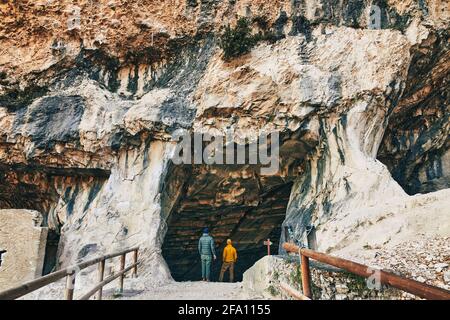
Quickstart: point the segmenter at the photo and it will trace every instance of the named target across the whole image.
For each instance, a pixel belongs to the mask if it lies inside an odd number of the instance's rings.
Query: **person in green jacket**
[[[198,245],[198,250],[201,258],[202,276],[202,281],[210,281],[210,271],[212,259],[216,260],[215,247],[213,238],[209,234],[208,228],[204,228],[203,233],[199,240]]]

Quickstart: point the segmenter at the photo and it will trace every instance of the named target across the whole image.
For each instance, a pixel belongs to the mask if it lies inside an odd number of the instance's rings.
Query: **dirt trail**
[[[243,290],[242,283],[233,283],[205,282],[200,281],[196,282],[172,282],[168,284],[157,287],[147,288],[148,289],[139,288],[138,284],[128,282],[128,285],[125,285],[123,297],[119,298],[126,300],[132,299],[137,300],[211,300],[248,299]],[[110,297],[112,292],[107,292]]]

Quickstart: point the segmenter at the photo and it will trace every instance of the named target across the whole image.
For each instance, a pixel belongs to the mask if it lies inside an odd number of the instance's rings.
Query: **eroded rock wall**
[[[427,38],[411,48],[412,61],[409,67],[405,91],[401,99],[394,109],[390,117],[390,122],[378,156],[388,167],[396,181],[400,183],[407,193],[412,194],[430,192],[450,187],[450,183],[448,179],[449,165],[449,91],[448,87],[449,71],[448,31],[428,32]]]
[[[140,244],[145,262],[144,272],[160,282],[171,277],[160,250],[166,250],[169,264],[195,267],[195,240],[204,224],[217,233],[217,249],[231,236],[248,253],[247,265],[262,254],[262,239],[276,235],[276,245],[285,238],[280,225],[293,227],[293,237],[302,242],[307,225],[315,225],[321,251],[346,248],[352,223],[375,208],[378,215],[388,207],[395,216],[403,205],[413,202],[421,208],[423,198],[409,198],[408,194],[448,189],[448,65],[448,8],[443,1],[227,1],[63,1],[5,1],[0,4],[1,21],[0,44],[0,208],[26,208],[40,210],[48,227],[60,231],[59,266],[64,266],[76,260]],[[178,167],[171,163],[174,145],[170,135],[180,127],[192,134],[234,129],[233,143],[246,146],[241,136],[255,138],[260,130],[280,133],[280,170],[268,177],[258,174],[260,168],[250,165],[217,167],[205,165]],[[270,32],[271,40],[259,42],[249,53],[226,62],[218,45],[221,29],[243,17],[249,19],[253,33]],[[352,251],[359,251],[362,243],[358,232]],[[445,198],[431,194],[430,201],[447,203]],[[445,226],[449,218],[436,211]],[[177,249],[183,248],[183,259],[177,259]],[[375,9],[378,21],[372,22]]]

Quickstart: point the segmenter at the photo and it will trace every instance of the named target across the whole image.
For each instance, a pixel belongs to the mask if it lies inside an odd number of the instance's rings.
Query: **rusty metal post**
[[[66,280],[65,300],[73,300],[74,293],[75,279],[75,272],[72,273],[67,275]]]
[[[311,288],[310,281],[310,273],[309,262],[309,258],[304,255],[300,253],[301,259],[301,269],[302,283],[303,293],[306,297],[311,298],[312,298]]]
[[[268,239],[262,243],[267,246],[267,251],[269,257],[270,255],[270,246],[272,245],[272,241],[271,243],[270,239]]]
[[[104,277],[105,264],[105,260],[103,260],[99,262],[98,267],[98,279],[99,283],[103,281]],[[103,289],[102,287],[98,290],[96,298],[98,300],[102,300],[102,289]]]
[[[125,267],[126,255],[127,254],[122,254],[120,258],[120,271],[123,271]],[[119,292],[120,294],[123,293],[123,286],[125,274],[122,274],[119,278]]]
[[[137,248],[134,252],[133,258],[133,262],[135,265],[138,261],[138,250]],[[133,271],[132,276],[136,278],[137,276],[137,264],[133,269]]]

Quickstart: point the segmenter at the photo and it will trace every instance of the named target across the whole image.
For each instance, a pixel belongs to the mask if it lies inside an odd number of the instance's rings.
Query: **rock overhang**
[[[426,9],[398,1],[376,2],[382,9],[382,30],[369,30],[365,15],[370,8],[370,4],[306,2],[277,1],[274,5],[258,1],[238,1],[230,8],[224,3],[195,4],[190,2],[175,8],[165,2],[153,3],[142,9],[145,19],[124,19],[124,11],[136,15],[130,4],[116,8],[120,17],[107,26],[105,30],[117,30],[116,20],[130,26],[123,31],[100,39],[89,29],[65,33],[64,22],[56,32],[66,50],[63,55],[47,33],[28,32],[15,39],[6,37],[5,46],[27,43],[13,57],[10,51],[2,57],[7,83],[2,80],[1,92],[13,92],[0,102],[17,101],[15,108],[0,108],[0,160],[13,166],[17,164],[39,171],[52,170],[54,163],[59,170],[86,172],[88,176],[83,189],[72,183],[70,190],[62,188],[52,201],[72,207],[73,221],[60,210],[57,215],[66,222],[67,240],[84,246],[81,233],[89,234],[97,220],[110,223],[118,238],[90,236],[87,244],[99,242],[98,251],[116,241],[144,241],[135,234],[137,221],[150,221],[140,213],[156,216],[152,222],[158,224],[159,207],[167,205],[151,192],[152,203],[136,197],[148,208],[129,216],[125,211],[134,207],[118,196],[108,195],[114,188],[146,193],[151,187],[141,180],[149,176],[157,185],[171,184],[167,170],[172,170],[165,157],[149,145],[162,141],[169,149],[171,133],[179,128],[188,129],[191,134],[236,126],[246,134],[255,135],[261,130],[279,132],[283,142],[280,149],[283,169],[279,176],[269,178],[260,185],[280,187],[284,200],[289,188],[292,192],[288,215],[304,224],[312,223],[308,219],[319,211],[318,207],[304,207],[304,203],[318,196],[326,213],[318,220],[327,220],[334,209],[345,207],[346,188],[356,188],[346,161],[360,159],[359,163],[374,162],[379,144],[383,145],[382,159],[388,159],[391,171],[410,172],[409,164],[398,165],[395,160],[400,153],[390,147],[389,136],[396,135],[395,126],[403,127],[403,117],[397,116],[398,106],[407,105],[409,100],[398,102],[404,91],[413,97],[416,93],[415,74],[425,81],[437,73],[429,70],[445,70],[447,56],[436,54],[442,59],[420,64],[424,69],[415,73],[412,66],[433,37],[433,31],[442,27],[444,15],[434,10],[434,0]],[[251,18],[258,11],[283,39],[271,44],[261,43],[248,54],[229,63],[223,62],[214,37],[223,22],[235,23],[238,18],[227,13],[236,11]],[[48,133],[48,124],[29,117],[28,130],[23,126],[25,115],[33,114],[33,106],[69,97],[83,100],[81,120],[79,104],[71,104],[65,111],[75,120]],[[412,177],[438,177],[437,188],[448,187],[443,170],[430,170],[430,163],[439,163],[448,148],[444,131],[432,129],[422,134],[431,138],[414,142],[434,141],[437,148],[425,149],[424,169],[413,171]],[[223,201],[204,201],[205,210],[237,206],[255,207],[254,194],[240,193],[238,184],[248,180],[237,175],[236,188],[218,194]],[[198,166],[190,170],[210,170],[210,174],[198,175],[199,181],[218,180],[220,169]],[[151,175],[149,167],[152,158],[162,162],[161,176]],[[91,8],[82,8],[87,12],[113,13],[103,2]],[[153,52],[172,53],[169,44],[183,48],[171,57],[165,55],[155,61]],[[449,120],[442,117],[431,118],[432,128],[445,127]],[[342,179],[335,181],[325,173],[336,166]],[[32,136],[28,139],[12,133],[11,125]],[[97,169],[110,173],[109,178],[94,180]],[[390,127],[383,142],[379,141],[388,122]],[[32,31],[39,27],[39,19],[28,26]],[[36,145],[31,138],[39,136],[44,143]],[[437,104],[431,100],[425,103],[418,99],[422,106]],[[296,178],[310,180],[309,184],[291,180]],[[46,150],[50,145],[48,139],[54,141],[54,150]],[[59,4],[53,4],[50,11],[61,9]],[[433,84],[438,89],[445,82],[437,81]],[[440,38],[445,40],[446,32],[440,29]],[[351,196],[365,200],[354,190]],[[175,192],[167,203],[176,202]],[[442,40],[437,47],[446,52]],[[183,181],[192,173],[183,172]],[[386,172],[375,166],[377,174]],[[69,259],[69,249],[62,260]],[[315,164],[314,157],[323,158]],[[259,189],[248,185],[252,192]],[[329,186],[322,182],[329,178]],[[243,171],[238,167],[233,174]],[[43,11],[43,17],[52,14]],[[11,21],[4,20],[9,28]],[[58,20],[67,18],[65,13]],[[4,29],[6,36],[11,29]]]

